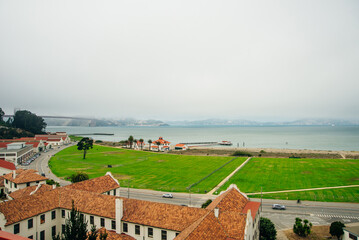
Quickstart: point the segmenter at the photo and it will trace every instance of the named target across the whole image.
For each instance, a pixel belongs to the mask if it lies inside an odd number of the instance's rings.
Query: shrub
[[[266,151],[262,150],[261,149],[260,153],[266,153]]]
[[[308,236],[311,232],[312,223],[310,223],[306,218],[303,222],[303,220],[299,218],[296,218],[295,223],[293,227],[293,232],[299,236],[304,237]],[[304,222],[304,226],[303,224]]]
[[[206,208],[212,201],[213,200],[209,199],[204,203],[203,203],[201,207],[204,208]]]
[[[273,223],[270,219],[261,217],[260,220],[260,240],[275,240],[277,232]]]
[[[49,185],[57,185],[55,186],[60,187],[60,184],[52,179],[48,179],[47,181],[46,179],[46,184]]]
[[[102,143],[104,141],[100,140],[96,140],[95,143]]]
[[[251,157],[252,155],[253,154],[243,151],[236,151],[231,155],[234,156],[246,156]]]
[[[90,179],[89,178],[89,177],[86,173],[80,172],[79,172],[72,174],[70,177],[70,181],[73,183],[80,182],[86,180]]]
[[[344,233],[343,229],[345,226],[342,222],[338,221],[331,223],[330,228],[330,233],[332,236],[336,236],[338,239],[339,240],[340,238]]]

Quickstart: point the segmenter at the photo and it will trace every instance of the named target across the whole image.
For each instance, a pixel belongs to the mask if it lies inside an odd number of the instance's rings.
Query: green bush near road
[[[75,146],[67,148],[52,157],[49,164],[54,174],[60,177],[67,177],[78,171],[85,172],[92,178],[104,175],[107,171],[111,171],[114,176],[119,180],[121,186],[148,189],[167,191],[187,192],[187,187],[205,177],[234,157],[198,156],[179,155],[138,151],[107,147],[94,145],[93,149],[87,151],[86,159],[82,159],[82,152],[78,151]],[[212,189],[224,178],[228,175],[237,167],[247,159],[245,158],[237,158],[191,189],[191,193],[203,193]],[[108,169],[108,165],[113,166]]]

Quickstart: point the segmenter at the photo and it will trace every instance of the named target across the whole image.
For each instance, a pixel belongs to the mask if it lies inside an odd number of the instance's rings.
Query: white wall
[[[12,172],[13,171],[5,168],[0,167],[0,176],[7,174]]]
[[[163,230],[167,231],[167,238],[168,240],[172,240],[176,237],[176,233],[180,233],[175,231],[165,229],[157,228],[149,226],[145,226],[143,225],[126,222],[128,225],[128,232],[123,232],[133,237],[138,240],[161,240],[161,230]],[[153,237],[148,237],[148,228],[153,228]],[[136,225],[140,226],[140,233],[139,235],[135,234],[135,227]],[[121,227],[123,226],[122,224]]]

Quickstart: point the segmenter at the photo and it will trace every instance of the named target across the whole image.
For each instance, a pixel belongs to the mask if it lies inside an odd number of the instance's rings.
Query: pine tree
[[[75,207],[74,205],[74,201],[72,201],[72,209],[71,211],[68,219],[66,219],[65,231],[64,233],[63,240],[86,240],[87,238],[87,221],[84,221],[84,218]]]

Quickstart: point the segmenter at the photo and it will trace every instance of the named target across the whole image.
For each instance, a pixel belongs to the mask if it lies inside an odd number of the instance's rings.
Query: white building
[[[32,145],[28,145],[27,146],[25,142],[13,142],[11,143],[1,142],[0,147],[0,158],[4,159],[15,164],[15,166],[24,162],[30,158],[34,155],[33,147]]]
[[[60,233],[65,229],[65,220],[69,215],[73,202],[75,206],[88,222],[89,231],[92,224],[109,232],[112,239],[127,240],[162,240],[183,239],[192,240],[216,239],[221,240],[234,239],[248,240],[259,239],[259,211],[260,203],[252,202],[234,186],[223,192],[205,209],[139,200],[119,197],[119,185],[111,174],[105,176],[63,187],[11,201],[0,203],[0,228],[8,232],[20,235],[31,239],[46,240],[52,239],[52,235]]]
[[[14,170],[16,170],[16,168],[14,164],[10,162],[3,160],[5,159],[0,159],[0,176],[10,173]]]
[[[359,225],[355,224],[357,226],[348,226],[344,228],[343,229],[344,233],[343,238],[343,240],[359,240]]]
[[[8,194],[27,187],[32,186],[38,185],[39,183],[44,184],[46,183],[47,178],[38,174],[36,170],[30,169],[26,170],[22,169],[18,169],[13,171],[3,176],[4,180],[5,192]]]

